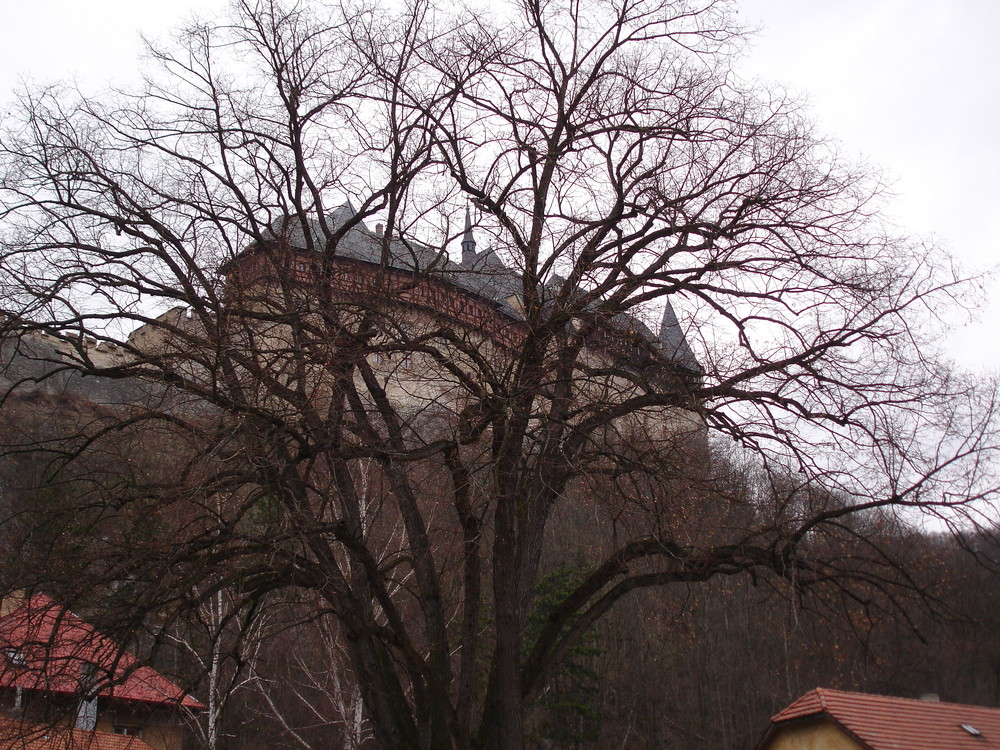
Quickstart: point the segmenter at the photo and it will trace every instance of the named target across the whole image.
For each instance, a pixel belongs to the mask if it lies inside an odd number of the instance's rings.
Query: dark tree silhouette
[[[173,636],[176,619],[225,593],[233,612],[245,612],[293,589],[343,640],[373,736],[382,748],[523,748],[529,709],[589,628],[632,591],[746,573],[845,594],[913,583],[864,529],[865,520],[918,510],[969,516],[993,495],[994,403],[936,363],[928,321],[970,290],[941,253],[888,233],[878,214],[880,183],[815,136],[794,102],[739,84],[728,66],[742,39],[727,3],[633,0],[587,4],[525,1],[492,13],[442,12],[418,1],[404,9],[242,2],[226,23],[193,25],[151,55],[158,68],[141,91],[94,98],[58,86],[24,92],[0,139],[0,231],[8,406],[41,388],[89,391],[98,411],[7,440],[7,452],[46,456],[38,483],[61,486],[58,503],[19,501],[8,534],[27,556],[75,555],[73,586],[120,625]],[[582,553],[590,566],[526,639],[534,593],[548,565]],[[738,446],[774,481],[737,489],[714,445]],[[579,542],[555,537],[555,518],[589,518]],[[29,583],[58,589],[49,565],[20,566]],[[67,529],[40,546],[38,529]]]

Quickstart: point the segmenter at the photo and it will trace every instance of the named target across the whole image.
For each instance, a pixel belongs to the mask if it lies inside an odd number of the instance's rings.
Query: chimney
[[[0,600],[0,617],[5,617],[13,612],[25,602],[26,599],[24,590],[15,590],[10,592]]]
[[[384,226],[382,223],[377,223],[376,226],[375,230],[376,234],[379,238],[383,236]]]

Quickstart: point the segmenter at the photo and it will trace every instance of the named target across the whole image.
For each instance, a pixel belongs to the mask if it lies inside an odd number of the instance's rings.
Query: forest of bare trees
[[[514,2],[496,11],[242,0],[225,20],[186,26],[171,43],[152,48],[145,88],[94,97],[60,86],[24,90],[0,132],[0,287],[3,299],[3,525],[6,589],[48,590],[189,686],[209,707],[194,720],[202,747],[332,747],[517,750],[529,747],[750,747],[766,715],[817,682],[877,690],[931,689],[976,701],[997,690],[997,663],[978,659],[993,592],[996,408],[990,384],[950,371],[936,356],[940,312],[976,293],[941,251],[892,232],[882,220],[879,176],[840,159],[791,101],[735,78],[730,65],[744,38],[727,1]]]

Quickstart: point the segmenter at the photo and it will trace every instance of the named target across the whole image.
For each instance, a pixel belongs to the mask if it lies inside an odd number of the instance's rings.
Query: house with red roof
[[[1000,708],[965,705],[922,699],[910,699],[818,688],[809,692],[775,715],[756,750],[1000,750]]]
[[[33,724],[10,718],[0,717],[0,750],[153,750],[153,748],[138,737],[99,731],[87,731],[71,728],[54,726],[47,724]]]
[[[27,599],[5,600],[0,612],[0,714],[15,720],[53,728],[61,726],[92,735],[134,737],[142,741],[137,750],[147,746],[157,750],[181,750],[184,737],[184,716],[204,709],[203,705],[162,674],[140,662],[93,626],[41,592]],[[73,733],[60,735],[69,748],[75,740]]]

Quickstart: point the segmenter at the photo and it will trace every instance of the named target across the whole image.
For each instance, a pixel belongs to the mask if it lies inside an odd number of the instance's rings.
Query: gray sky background
[[[899,227],[945,246],[969,271],[993,268],[1000,262],[1000,234],[997,230],[1000,201],[1000,53],[996,38],[1000,25],[1000,2],[990,0],[740,0],[740,15],[745,24],[763,27],[745,63],[745,71],[805,93],[820,131],[841,141],[844,150],[882,168],[893,186],[892,215]],[[998,278],[977,324],[960,327],[945,343],[950,355],[969,368],[1000,370],[1000,282]]]
[[[744,75],[774,81],[807,98],[819,131],[840,141],[844,153],[882,167],[894,187],[892,215],[899,227],[944,245],[970,270],[990,268],[1000,262],[1000,235],[997,231],[1000,163],[1000,53],[994,51],[1000,22],[1000,1],[990,0],[740,0],[740,18],[746,25],[762,28],[740,70]],[[131,0],[6,0],[0,38],[0,101],[26,76],[36,83],[75,77],[87,90],[100,88],[109,81],[127,82],[135,77],[140,30],[154,37],[165,35],[196,8],[221,9],[222,0],[180,0],[172,3]],[[1000,369],[1000,300],[983,307],[980,323],[960,327],[946,343],[949,353],[965,367]]]

